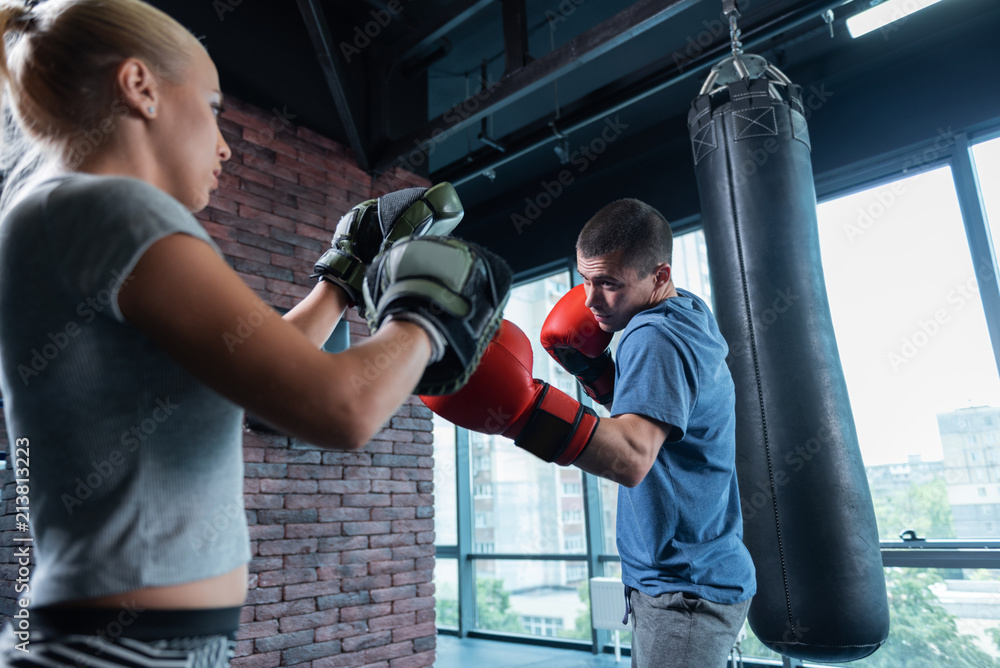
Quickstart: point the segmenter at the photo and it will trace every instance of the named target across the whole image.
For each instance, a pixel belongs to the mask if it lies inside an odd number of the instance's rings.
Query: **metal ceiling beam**
[[[329,89],[334,99],[336,109],[359,167],[369,172],[370,164],[358,119],[363,117],[363,105],[356,91],[349,90],[343,67],[338,56],[335,52],[327,21],[318,0],[298,0],[298,6],[302,15]]]
[[[376,170],[385,169],[404,159],[418,147],[429,149],[437,142],[522,98],[559,77],[597,58],[622,44],[696,4],[699,0],[639,0],[624,10],[572,39],[548,54],[535,60],[474,96],[456,105],[437,118],[430,120],[416,131],[391,143],[376,161]]]
[[[397,63],[419,53],[429,47],[432,43],[470,18],[496,0],[455,0],[436,15],[420,24],[420,29],[411,31],[406,37],[398,42],[389,52],[386,57],[385,62],[390,63]]]
[[[510,74],[522,68],[529,62],[526,5],[525,0],[503,0],[503,30],[505,57],[505,74]]]
[[[717,62],[731,52],[731,47],[728,38],[707,49],[695,58],[679,63],[672,57],[663,58],[652,73],[624,87],[612,82],[590,93],[585,97],[598,102],[581,105],[574,109],[565,109],[556,129],[563,135],[567,135],[693,76],[701,76]],[[487,147],[430,174],[433,181],[448,181],[457,186],[474,178],[486,171],[495,169],[534,150],[557,140],[552,127],[545,124],[519,137],[508,136],[494,139],[506,148],[502,155]],[[777,17],[772,18],[743,31],[741,40],[745,50],[750,51],[782,33],[796,28],[811,20],[817,19],[826,10],[845,4],[848,0],[814,0]]]

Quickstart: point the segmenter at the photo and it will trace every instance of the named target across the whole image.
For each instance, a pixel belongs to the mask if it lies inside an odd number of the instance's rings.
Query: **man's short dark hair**
[[[623,251],[623,260],[626,266],[635,269],[641,279],[655,270],[659,263],[672,263],[672,231],[667,221],[658,210],[636,199],[622,199],[611,203],[600,210],[589,220],[579,234],[576,246],[577,253],[584,258],[603,256],[618,251]]]

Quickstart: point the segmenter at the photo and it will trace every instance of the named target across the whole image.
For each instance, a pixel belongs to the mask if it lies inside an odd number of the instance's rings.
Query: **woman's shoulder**
[[[120,175],[104,175],[81,173],[69,173],[54,176],[38,184],[39,189],[50,189],[49,194],[50,206],[52,201],[74,203],[90,202],[96,205],[135,202],[149,203],[158,206],[177,207],[182,206],[175,199],[155,186],[138,178]]]

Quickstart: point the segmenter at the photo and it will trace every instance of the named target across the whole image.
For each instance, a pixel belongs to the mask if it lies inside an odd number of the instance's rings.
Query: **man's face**
[[[606,255],[586,258],[577,253],[577,269],[583,279],[586,295],[586,305],[594,315],[602,330],[606,332],[614,332],[624,329],[633,316],[653,305],[657,272],[652,272],[640,280],[635,269],[624,265],[621,250]]]

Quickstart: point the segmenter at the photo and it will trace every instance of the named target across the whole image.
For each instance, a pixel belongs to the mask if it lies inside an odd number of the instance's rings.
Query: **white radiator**
[[[625,611],[624,586],[620,579],[604,577],[590,578],[590,592],[592,625],[594,629],[614,630],[615,654],[616,662],[620,660],[620,631],[629,628],[622,623]]]
[[[590,578],[590,590],[592,621],[593,629],[616,630],[622,630],[626,628],[622,621],[625,611],[624,586],[620,579],[605,577]]]

